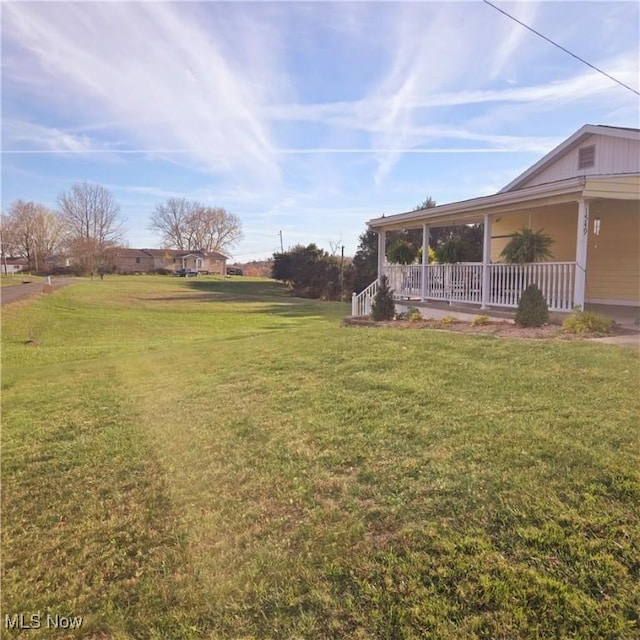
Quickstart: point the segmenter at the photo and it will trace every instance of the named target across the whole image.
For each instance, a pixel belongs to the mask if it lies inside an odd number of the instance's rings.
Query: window
[[[140,257],[136,257],[136,264],[140,264]]]
[[[595,145],[590,145],[592,146],[584,147],[579,149],[578,162],[578,168],[581,169],[593,167],[595,163]]]

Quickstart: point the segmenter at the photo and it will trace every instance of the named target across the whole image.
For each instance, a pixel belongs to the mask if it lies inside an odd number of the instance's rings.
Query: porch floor
[[[485,315],[493,318],[511,321],[515,320],[515,309],[494,308],[480,309],[480,306],[466,303],[451,303],[436,301],[428,301],[410,300],[404,299],[396,299],[396,307],[403,309],[410,307],[419,308],[423,314],[435,319],[439,319],[448,316],[452,316],[462,320],[471,321],[479,315]],[[621,328],[640,332],[640,307],[629,307],[613,305],[586,304],[585,308],[590,311],[594,311],[615,321]],[[561,324],[568,314],[557,312],[550,312],[550,322]]]

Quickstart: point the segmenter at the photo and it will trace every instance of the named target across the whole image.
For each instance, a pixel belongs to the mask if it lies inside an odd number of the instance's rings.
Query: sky
[[[159,247],[161,238],[149,229],[151,212],[170,197],[182,197],[229,210],[241,219],[245,238],[227,253],[237,262],[267,258],[282,247],[313,243],[330,251],[342,246],[352,256],[369,219],[410,210],[430,196],[440,205],[496,192],[586,123],[640,128],[639,96],[535,35],[480,0],[461,2],[156,2],[105,1],[41,2],[2,0],[2,209],[18,199],[38,202],[55,209],[58,196],[77,182],[95,182],[109,189],[119,203],[130,247]],[[494,2],[501,8],[635,90],[640,88],[640,5],[636,2]]]

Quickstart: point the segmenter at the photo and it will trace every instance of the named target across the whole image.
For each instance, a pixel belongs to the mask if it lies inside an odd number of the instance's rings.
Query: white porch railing
[[[432,300],[476,304],[482,304],[483,263],[458,263],[454,264],[408,265],[384,265],[383,274],[387,276],[396,299],[419,300]],[[509,264],[487,264],[489,289],[485,299],[488,306],[516,308],[522,293],[529,284],[536,284],[541,290],[551,311],[571,311],[574,303],[575,262],[546,262],[521,265]],[[371,311],[371,302],[378,289],[377,280],[358,295],[352,295],[352,316],[368,316]]]
[[[361,317],[370,315],[371,311],[371,303],[378,290],[379,282],[380,281],[376,280],[374,282],[357,295],[354,291],[352,295],[352,317]]]
[[[422,295],[421,283],[422,283],[422,265],[390,265],[384,267],[383,273],[387,276],[389,282],[389,286],[393,291],[395,297],[410,298],[416,298],[420,299]]]
[[[419,265],[406,266],[400,265],[388,265],[384,267],[383,273],[387,276],[396,297],[411,299],[430,299],[450,302],[455,301],[481,304],[482,300],[482,263],[458,263],[456,264],[433,264],[425,267],[424,291],[422,273],[424,268]]]
[[[493,264],[489,266],[491,288],[488,300],[489,305],[494,306],[517,307],[521,294],[529,284],[534,284],[540,288],[547,302],[549,309],[553,311],[569,311],[573,308],[574,300],[575,268],[575,262],[547,262],[545,263],[531,263],[523,265],[507,264]]]
[[[456,264],[440,264],[428,265],[426,269],[425,298],[451,302],[482,303],[482,263],[458,263]]]
[[[419,300],[432,300],[478,304],[483,302],[482,288],[483,276],[483,263],[457,263],[455,264],[432,264],[424,267],[424,288],[423,284],[423,267],[419,265],[404,266],[400,265],[385,265],[383,272],[387,276],[396,297]],[[486,297],[486,305],[516,308],[521,295],[528,284],[536,284],[542,291],[550,310],[555,311],[570,311],[574,305],[575,262],[544,262],[521,265],[509,264],[487,264],[490,289]]]

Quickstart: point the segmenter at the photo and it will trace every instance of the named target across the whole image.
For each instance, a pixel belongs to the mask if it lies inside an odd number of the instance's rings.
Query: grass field
[[[3,308],[2,587],[3,637],[170,638],[247,639],[251,638],[632,639],[640,637],[640,512],[639,361],[636,351],[581,342],[517,341],[430,331],[340,327],[348,305],[291,299],[276,283],[262,280],[136,276],[81,283],[44,298]],[[14,630],[18,614],[40,615],[40,629]],[[54,629],[55,616],[83,618],[80,629]]]
[[[36,278],[27,275],[15,274],[5,275],[0,277],[0,288],[9,287],[19,285],[27,281],[35,281]]]

